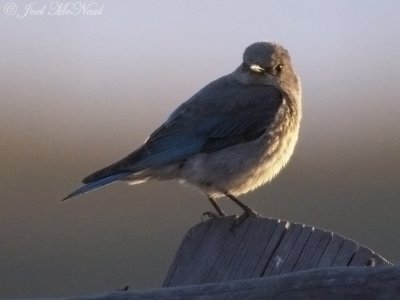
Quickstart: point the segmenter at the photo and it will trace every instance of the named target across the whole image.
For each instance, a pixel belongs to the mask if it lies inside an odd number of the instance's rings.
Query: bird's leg
[[[203,214],[203,215],[207,215],[208,217],[217,218],[215,217],[225,216],[225,214],[223,210],[221,208],[217,203],[216,200],[209,195],[207,195],[208,200],[209,200],[214,207],[218,214],[213,213],[215,212],[210,212],[208,211],[204,213]]]
[[[239,218],[239,219],[244,219],[250,216],[256,216],[258,215],[257,212],[256,212],[248,206],[242,202],[234,196],[228,192],[227,191],[223,191],[223,194],[233,201],[238,205],[244,210],[244,212]]]
[[[232,224],[230,231],[234,233],[234,229],[238,226],[249,217],[254,217],[258,215],[256,211],[255,211],[245,204],[238,199],[227,191],[223,191],[223,194],[227,197],[233,201],[238,205],[244,210],[243,214],[242,214],[237,218],[235,220]]]

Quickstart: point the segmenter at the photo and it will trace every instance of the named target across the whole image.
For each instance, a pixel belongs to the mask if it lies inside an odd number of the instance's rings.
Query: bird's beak
[[[251,66],[250,64],[250,69],[255,72],[260,73],[265,72],[263,71],[267,71],[259,65],[257,64],[252,64]]]

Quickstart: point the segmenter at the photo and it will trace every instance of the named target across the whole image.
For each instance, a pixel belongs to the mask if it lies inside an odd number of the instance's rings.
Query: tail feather
[[[82,183],[87,184],[98,181],[104,178],[107,178],[111,176],[120,174],[120,173],[128,172],[120,169],[122,169],[120,166],[119,162],[106,167],[99,170],[98,170],[92,174],[89,175],[82,180]]]
[[[142,146],[124,158],[116,162],[89,175],[82,180],[82,183],[89,184],[94,181],[100,180],[106,177],[108,177],[116,174],[125,173],[131,174],[141,170],[135,170],[132,166],[134,165],[135,161],[139,160],[143,151],[143,146]]]
[[[130,172],[123,172],[115,174],[114,174],[88,183],[81,187],[76,190],[61,200],[64,201],[73,197],[84,194],[85,193],[103,186],[110,184],[123,178],[132,173]]]

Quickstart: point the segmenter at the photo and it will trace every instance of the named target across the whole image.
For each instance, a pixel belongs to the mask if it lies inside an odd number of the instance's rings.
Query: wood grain
[[[250,278],[270,276],[310,269],[339,266],[375,266],[390,265],[389,262],[371,250],[351,240],[334,233],[308,226],[275,219],[256,217],[246,219],[242,224],[232,227],[236,217],[231,216],[207,220],[193,227],[185,237],[170,268],[163,285],[165,287],[221,282],[232,280]]]

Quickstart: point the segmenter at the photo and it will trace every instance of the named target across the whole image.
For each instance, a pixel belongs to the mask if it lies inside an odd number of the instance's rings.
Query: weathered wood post
[[[153,299],[234,300],[272,299],[276,300],[341,299],[365,300],[370,299],[400,299],[400,266],[396,267],[373,251],[353,241],[331,232],[308,226],[274,219],[257,217],[246,219],[243,223],[231,230],[235,217],[231,216],[207,220],[191,228],[185,236],[165,279],[163,288],[138,291],[123,291],[73,298],[77,299]]]
[[[388,261],[369,249],[339,235],[309,226],[268,218],[248,218],[243,223],[231,230],[234,216],[209,220],[193,227],[186,235],[164,282],[164,286],[178,286],[192,284],[200,284],[250,278],[263,277],[317,268],[345,266],[376,266],[391,265]]]

